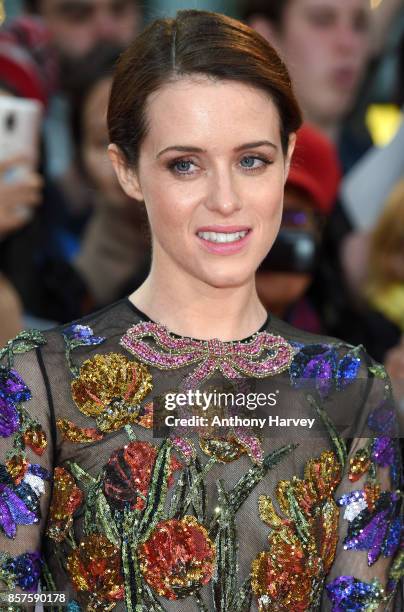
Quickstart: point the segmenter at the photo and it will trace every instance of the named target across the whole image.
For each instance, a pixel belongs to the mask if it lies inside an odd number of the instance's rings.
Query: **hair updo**
[[[164,85],[186,76],[203,75],[216,79],[236,81],[257,87],[267,93],[279,112],[282,149],[286,152],[290,133],[296,132],[302,123],[301,113],[292,89],[291,81],[286,67],[272,46],[260,35],[242,22],[218,13],[195,10],[183,10],[177,12],[176,18],[157,19],[150,24],[133,42],[120,58],[114,76],[108,111],[108,125],[110,141],[120,148],[130,166],[137,168],[140,146],[148,131],[146,111],[148,97]]]

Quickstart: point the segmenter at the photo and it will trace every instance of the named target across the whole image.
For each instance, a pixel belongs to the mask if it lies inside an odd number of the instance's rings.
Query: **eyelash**
[[[188,163],[192,164],[194,162],[190,159],[182,158],[178,158],[168,163],[168,169],[178,176],[186,176],[193,175],[193,172],[181,172],[175,169],[177,164],[182,163]],[[247,159],[252,159],[261,161],[266,166],[271,165],[273,162],[265,157],[256,155],[249,155],[244,157],[243,157],[241,161]],[[253,174],[260,170],[263,167],[261,166],[254,168],[245,168],[247,172]]]

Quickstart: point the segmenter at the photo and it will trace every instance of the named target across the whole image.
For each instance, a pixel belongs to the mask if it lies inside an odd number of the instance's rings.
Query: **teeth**
[[[213,242],[222,243],[233,242],[239,240],[247,235],[248,231],[248,230],[231,233],[205,232],[198,232],[198,236],[203,239],[209,241]]]

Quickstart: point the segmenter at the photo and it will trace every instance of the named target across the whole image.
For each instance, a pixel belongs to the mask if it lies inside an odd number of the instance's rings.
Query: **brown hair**
[[[268,93],[278,110],[280,117],[281,142],[285,153],[290,134],[298,129],[302,122],[300,109],[293,93],[290,79],[287,69],[276,52],[264,38],[242,22],[217,13],[195,10],[183,10],[177,12],[176,18],[158,19],[151,23],[134,41],[121,57],[114,76],[108,111],[108,124],[110,141],[119,147],[130,165],[137,167],[140,146],[147,133],[146,106],[148,96],[167,83],[186,75],[201,74],[214,78],[232,80],[255,86]]]

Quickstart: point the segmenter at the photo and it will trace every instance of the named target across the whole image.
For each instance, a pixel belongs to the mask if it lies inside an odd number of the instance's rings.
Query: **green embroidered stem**
[[[206,494],[204,486],[204,479],[212,467],[217,463],[217,459],[211,456],[202,469],[198,458],[196,459],[194,464],[190,464],[188,468],[190,475],[189,481],[190,485],[189,491],[185,499],[183,507],[184,509],[184,514],[187,510],[188,506],[192,503],[194,506],[197,516],[199,522],[204,523],[206,519]]]
[[[152,590],[145,582],[144,585],[144,591],[145,601],[147,608],[150,612],[166,612],[166,610],[160,603],[157,599]]]
[[[139,538],[139,542],[143,542],[147,540],[150,534],[160,519],[164,509],[168,486],[168,477],[170,466],[172,444],[170,440],[165,440],[161,445],[155,461],[153,472],[151,477],[146,506],[138,529]]]
[[[7,364],[8,368],[12,368],[14,360],[14,355],[24,353],[46,344],[45,336],[39,330],[32,329],[20,332],[14,339],[8,341],[4,348],[0,350],[0,361],[7,355]]]
[[[217,483],[218,491],[218,499],[220,506],[220,513],[218,517],[219,525],[219,529],[215,540],[217,557],[215,571],[212,580],[213,598],[216,612],[229,612],[231,609],[236,598],[238,567],[238,558],[237,537],[235,523],[235,516],[232,508],[222,480]]]
[[[323,407],[319,405],[312,395],[308,394],[306,397],[307,400],[312,406],[316,411],[326,428],[331,441],[339,461],[342,468],[344,468],[347,459],[347,455],[346,444],[337,431],[333,423],[326,412]]]
[[[124,428],[128,437],[129,441],[132,442],[137,440],[137,437],[133,428],[131,425],[125,425]]]
[[[252,595],[251,579],[249,576],[244,582],[240,588],[236,598],[232,612],[250,612],[251,607]]]

